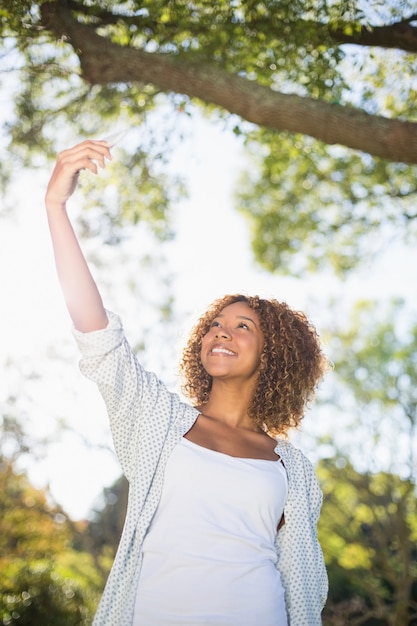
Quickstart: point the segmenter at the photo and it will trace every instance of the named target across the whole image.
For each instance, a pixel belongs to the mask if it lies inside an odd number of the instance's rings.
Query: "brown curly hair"
[[[208,375],[201,362],[201,345],[203,336],[207,333],[213,320],[226,306],[239,302],[244,302],[259,315],[264,341],[257,385],[248,411],[255,424],[274,436],[286,434],[289,429],[298,427],[303,417],[306,406],[313,398],[318,384],[328,367],[328,362],[322,351],[316,330],[310,323],[304,313],[291,310],[287,304],[273,299],[262,299],[258,296],[247,296],[238,294],[225,296],[216,300],[200,318],[192,331],[187,344],[184,349],[180,365],[180,371],[184,380],[183,391],[196,406],[204,405],[208,400],[212,384],[212,377]]]

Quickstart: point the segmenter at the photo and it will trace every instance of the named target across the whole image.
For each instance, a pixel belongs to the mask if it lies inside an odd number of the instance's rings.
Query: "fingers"
[[[75,190],[80,172],[82,170],[89,170],[97,174],[99,166],[104,168],[106,159],[111,160],[110,145],[105,141],[87,140],[69,149],[63,151],[59,154],[47,188],[46,198],[48,206],[64,206],[66,202]]]
[[[110,152],[110,146],[106,141],[86,140],[72,148],[62,151],[58,156],[57,163],[58,167],[62,167],[66,170],[70,170],[74,173],[83,169],[88,169],[97,174],[98,167],[104,168],[106,159],[111,160],[112,156]]]

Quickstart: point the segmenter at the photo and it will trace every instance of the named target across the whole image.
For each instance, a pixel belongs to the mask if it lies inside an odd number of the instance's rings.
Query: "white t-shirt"
[[[287,626],[284,593],[279,572],[276,567],[277,556],[274,544],[278,525],[283,512],[288,490],[286,473],[281,461],[275,461],[234,457],[208,449],[182,438],[168,459],[161,499],[143,544],[143,561],[136,597],[133,626],[215,625],[220,626]]]

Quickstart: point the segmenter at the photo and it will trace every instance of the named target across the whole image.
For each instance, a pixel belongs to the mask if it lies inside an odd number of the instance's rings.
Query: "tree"
[[[380,302],[360,301],[354,306],[349,322],[340,317],[341,326],[331,329],[330,355],[334,365],[336,384],[332,386],[335,392],[329,403],[337,406],[342,398],[344,412],[348,412],[349,403],[343,388],[353,395],[353,442],[348,454],[364,469],[375,471],[382,466],[417,483],[415,450],[417,443],[417,329],[415,313],[409,311],[403,301],[390,301],[383,306]],[[342,437],[347,441],[349,435],[347,425]]]
[[[1,572],[0,593],[0,618],[3,625],[58,626],[90,624],[101,591],[104,585],[104,577],[96,568],[92,557],[82,550],[83,527],[72,524],[61,508],[50,502],[43,491],[33,488],[25,475],[16,473],[11,464],[4,460],[0,464],[0,568]]]
[[[98,129],[99,120],[121,117],[136,125],[157,103],[171,101],[168,114],[193,112],[196,102],[224,117],[229,128],[253,145],[259,157],[242,202],[245,214],[249,213],[254,233],[254,250],[258,260],[269,269],[286,268],[294,254],[300,266],[300,249],[307,235],[313,251],[307,263],[312,269],[331,260],[340,272],[350,268],[366,253],[365,238],[378,225],[393,222],[401,233],[416,218],[411,199],[416,190],[414,170],[405,164],[417,163],[417,128],[412,83],[416,65],[416,17],[407,2],[370,6],[364,10],[355,2],[326,3],[283,0],[228,2],[173,2],[166,0],[111,4],[61,0],[48,2],[21,0],[10,10],[4,9],[2,27],[7,51],[15,44],[25,60],[22,69],[22,89],[16,100],[19,123],[11,125],[14,147],[36,143],[41,150],[47,150],[50,120],[76,120],[80,130],[90,135]],[[135,159],[136,176],[142,180],[144,193],[156,184],[146,185],[149,172],[155,171],[155,161],[140,150]],[[165,206],[163,192],[152,206]]]
[[[329,387],[332,395],[328,400],[331,414],[330,428],[337,422],[337,433],[328,430],[322,442],[344,451],[345,457],[320,461],[318,471],[324,493],[324,502],[321,526],[322,541],[331,579],[331,594],[325,622],[334,626],[345,624],[411,625],[417,623],[417,577],[415,543],[417,526],[415,457],[417,405],[416,320],[414,311],[401,300],[383,302],[357,301],[349,318],[338,316],[338,324],[331,329],[330,356],[334,365],[333,379]],[[337,413],[338,404],[342,412]]]
[[[279,39],[284,38],[305,47],[307,68],[319,63],[324,74],[319,80],[326,81],[328,72],[334,77],[331,65],[332,49],[343,44],[350,44],[398,49],[415,54],[417,50],[415,15],[404,15],[392,23],[381,26],[372,23],[353,2],[329,9],[325,3],[275,2],[226,2],[190,4],[186,2],[135,2],[128,6],[122,2],[111,10],[107,3],[53,2],[23,3],[23,8],[34,10],[37,3],[41,15],[32,24],[50,32],[58,39],[68,40],[79,58],[81,74],[90,85],[108,85],[126,83],[150,84],[157,90],[180,93],[223,108],[258,126],[308,134],[328,143],[346,145],[390,160],[417,163],[417,124],[401,120],[386,119],[344,106],[309,97],[283,93],[273,87],[281,81],[275,65],[279,60]],[[320,97],[327,91],[316,77],[315,90]],[[29,11],[23,17],[31,17]]]
[[[86,534],[90,544],[90,550],[96,554],[108,553],[113,560],[117,550],[122,532],[127,508],[128,498],[128,483],[123,474],[109,487],[104,488],[100,505],[93,511],[92,520],[89,524]]]
[[[334,626],[342,625],[391,626],[417,624],[417,569],[416,562],[417,516],[415,484],[388,472],[368,473],[358,473],[347,460],[340,458],[320,461],[318,474],[324,493],[324,501],[320,522],[320,537],[329,571],[330,587],[329,601],[323,616],[324,624]]]

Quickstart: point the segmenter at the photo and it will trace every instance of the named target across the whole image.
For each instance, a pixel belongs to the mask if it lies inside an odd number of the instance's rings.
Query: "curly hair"
[[[294,311],[284,302],[280,302],[274,299],[262,299],[258,296],[247,296],[239,294],[226,296],[216,300],[200,318],[193,329],[183,352],[179,368],[183,378],[183,391],[196,406],[203,405],[208,401],[213,379],[203,367],[201,360],[201,350],[202,338],[208,331],[214,318],[226,307],[237,302],[244,302],[259,315],[264,341],[257,384],[248,411],[255,425],[274,436],[285,435],[290,428],[298,428],[308,403],[313,399],[317,386],[328,367],[328,362],[322,351],[316,330],[310,323],[304,313]]]

